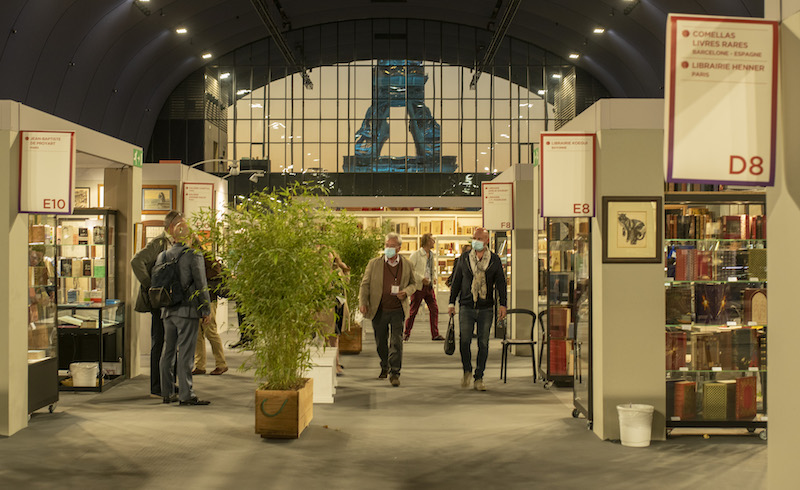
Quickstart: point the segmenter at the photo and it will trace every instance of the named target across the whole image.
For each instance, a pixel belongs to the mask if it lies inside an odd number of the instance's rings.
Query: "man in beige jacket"
[[[384,254],[370,261],[367,266],[360,285],[359,308],[362,314],[372,322],[378,353],[380,357],[381,369],[378,379],[385,379],[388,375],[392,386],[399,386],[399,379],[402,362],[404,318],[408,315],[410,304],[409,298],[418,289],[413,266],[409,260],[399,255],[402,241],[396,233],[389,233],[386,237]]]

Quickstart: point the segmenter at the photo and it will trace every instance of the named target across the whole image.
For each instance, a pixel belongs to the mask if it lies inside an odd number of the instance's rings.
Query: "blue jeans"
[[[460,350],[463,372],[472,372],[471,354],[470,350],[473,330],[477,323],[477,341],[478,345],[477,364],[474,374],[474,379],[482,379],[484,373],[486,362],[488,357],[489,337],[493,316],[493,308],[475,309],[461,305],[459,313],[459,322]]]

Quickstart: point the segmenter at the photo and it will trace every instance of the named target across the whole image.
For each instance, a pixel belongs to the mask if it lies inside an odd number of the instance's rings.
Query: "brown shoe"
[[[195,369],[192,371],[192,375],[204,375],[206,374],[206,370]]]
[[[209,373],[211,375],[221,375],[226,372],[228,371],[228,367],[221,367],[223,368],[218,367]]]

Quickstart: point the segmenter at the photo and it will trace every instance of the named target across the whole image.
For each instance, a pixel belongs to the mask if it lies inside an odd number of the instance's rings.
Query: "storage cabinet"
[[[690,195],[667,195],[665,210],[665,299],[666,303],[665,356],[668,430],[678,427],[744,427],[752,430],[766,426],[766,352],[767,318],[766,221],[763,195],[717,193],[703,196],[702,202]]]

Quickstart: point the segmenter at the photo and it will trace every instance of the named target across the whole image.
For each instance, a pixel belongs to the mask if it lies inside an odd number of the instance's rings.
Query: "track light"
[[[257,183],[259,178],[265,176],[265,172],[261,171],[257,171],[253,173],[252,173],[248,180],[253,183]]]

